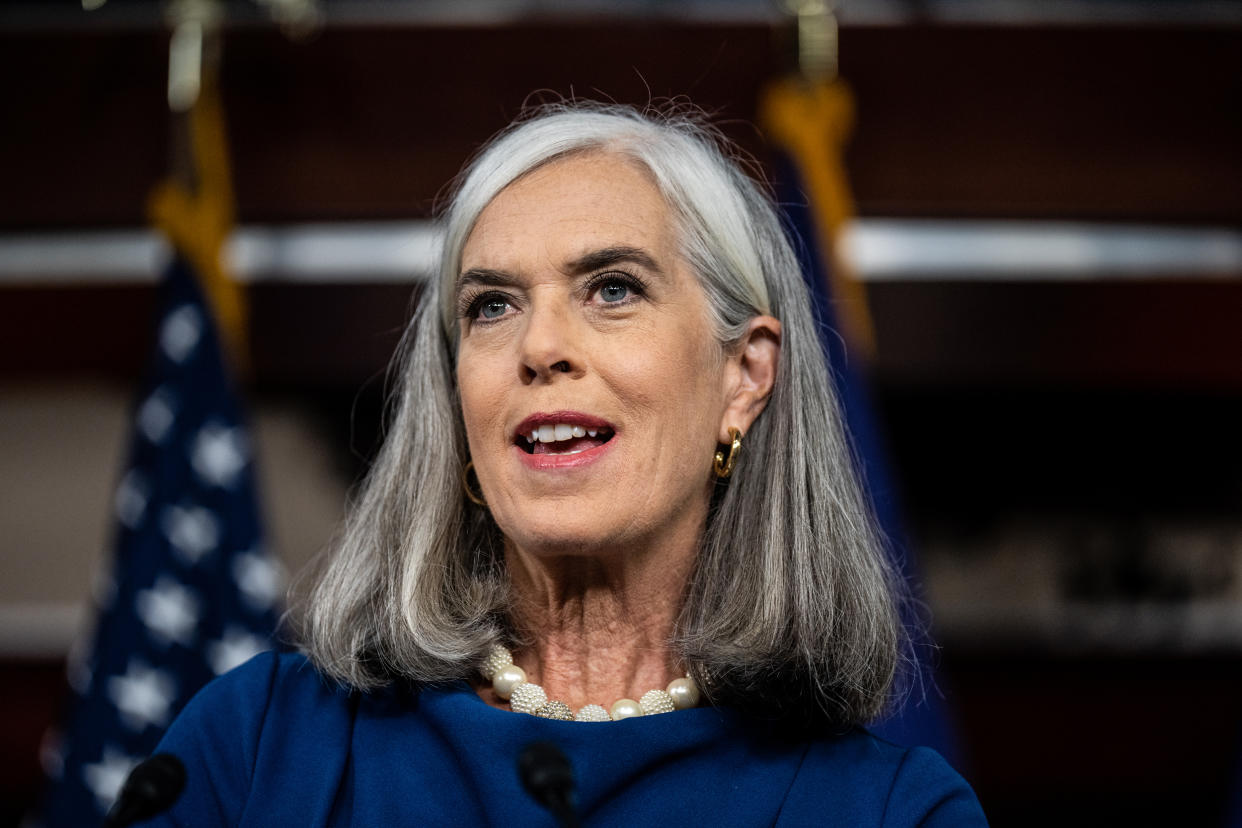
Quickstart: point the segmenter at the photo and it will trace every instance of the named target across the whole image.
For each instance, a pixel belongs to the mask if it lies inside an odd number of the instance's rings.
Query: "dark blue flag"
[[[828,356],[832,378],[868,492],[895,566],[917,596],[918,573],[904,531],[899,500],[866,379],[857,358],[852,360],[843,337],[838,334],[837,314],[824,269],[828,260],[819,252],[810,205],[800,188],[796,167],[782,154],[776,159],[777,197],[789,227],[796,235],[801,268],[816,309],[822,344]],[[935,679],[933,660],[935,649],[913,607],[905,606],[902,611],[907,630],[911,635],[919,662],[908,697],[897,711],[871,728],[877,735],[903,745],[932,746],[955,765],[959,753]]]
[[[130,769],[150,753],[173,718],[203,684],[272,645],[283,578],[279,565],[263,550],[249,440],[237,394],[229,379],[218,333],[191,266],[178,256],[168,269],[160,291],[156,340],[148,375],[135,410],[130,458],[115,495],[116,538],[111,576],[96,591],[97,624],[85,647],[70,657],[68,676],[74,695],[62,735],[50,744],[45,757],[50,782],[40,817],[47,826],[98,826]]]
[[[767,135],[775,144],[776,195],[788,227],[795,234],[802,273],[814,303],[820,335],[863,479],[894,564],[910,586],[911,594],[918,597],[918,572],[906,538],[896,488],[867,382],[864,340],[871,335],[870,320],[858,284],[839,271],[832,244],[854,209],[842,157],[853,117],[853,98],[842,81],[787,78],[770,83],[760,107]],[[913,603],[902,606],[903,618],[918,660],[910,694],[892,715],[871,727],[878,735],[900,744],[932,746],[955,765],[960,757],[949,717],[935,680],[934,658],[935,648]],[[847,331],[857,341],[851,341],[837,331]]]

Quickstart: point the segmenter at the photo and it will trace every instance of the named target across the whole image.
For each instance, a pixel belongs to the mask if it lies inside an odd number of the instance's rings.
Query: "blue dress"
[[[187,769],[186,789],[171,810],[145,824],[168,826],[555,826],[553,818],[522,789],[515,759],[533,741],[552,741],[561,747],[574,768],[579,816],[584,826],[914,826],[982,826],[987,824],[971,787],[932,750],[899,748],[858,729],[832,738],[782,737],[735,710],[706,707],[598,725],[548,720],[489,707],[464,683],[365,694],[351,693],[325,680],[302,656],[267,653],[213,682],[195,697],[171,727],[158,749],[181,757]]]

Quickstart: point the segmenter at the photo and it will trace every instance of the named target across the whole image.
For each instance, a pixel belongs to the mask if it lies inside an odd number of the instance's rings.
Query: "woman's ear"
[[[782,327],[780,321],[770,316],[757,316],[750,320],[746,333],[738,349],[728,357],[726,372],[730,386],[717,440],[722,444],[730,444],[729,428],[738,428],[744,435],[765,407],[774,386],[780,356]]]

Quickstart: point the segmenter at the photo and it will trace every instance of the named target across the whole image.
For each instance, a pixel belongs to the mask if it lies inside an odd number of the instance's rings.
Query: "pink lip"
[[[520,422],[515,431],[515,440],[524,439],[523,435],[543,425],[565,424],[589,429],[614,431],[613,438],[598,446],[573,454],[528,454],[515,443],[512,447],[520,462],[528,468],[541,471],[574,469],[592,464],[603,457],[617,441],[616,429],[611,423],[600,418],[574,411],[558,411],[554,412],[541,412],[530,415]]]
[[[528,454],[515,444],[511,449],[516,455],[520,462],[528,468],[539,471],[572,469],[588,465],[597,461],[617,442],[615,437],[604,444],[573,454],[564,455],[552,454]]]

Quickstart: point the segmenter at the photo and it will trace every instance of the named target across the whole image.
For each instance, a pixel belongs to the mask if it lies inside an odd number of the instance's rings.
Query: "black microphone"
[[[187,778],[183,763],[172,754],[162,753],[153,756],[138,764],[127,777],[116,802],[109,812],[104,822],[104,828],[121,828],[157,815],[171,806],[183,790]]]
[[[572,766],[562,750],[551,742],[536,742],[527,746],[518,757],[518,772],[523,785],[529,794],[540,804],[549,810],[563,828],[578,828],[579,824],[575,809],[574,780]]]

